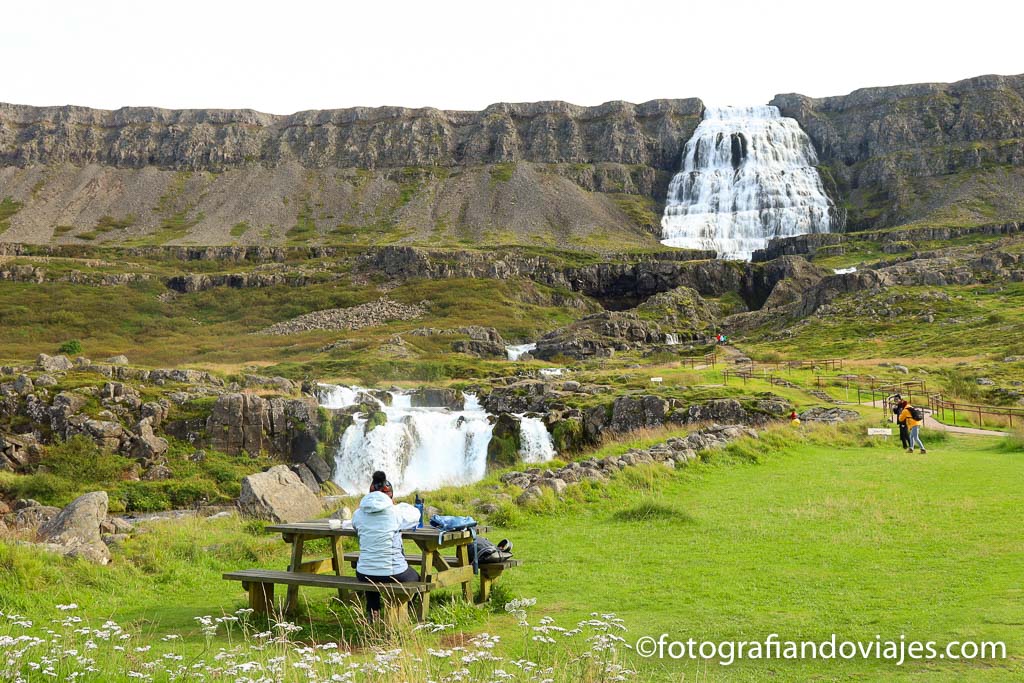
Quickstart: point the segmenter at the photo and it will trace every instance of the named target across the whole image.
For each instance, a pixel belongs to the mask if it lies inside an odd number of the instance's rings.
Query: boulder
[[[165,438],[155,436],[152,425],[152,418],[141,419],[136,426],[130,450],[131,456],[141,461],[148,461],[164,455],[169,447],[168,443]]]
[[[301,521],[314,518],[322,513],[322,505],[319,499],[288,466],[278,465],[265,472],[250,475],[243,479],[238,504],[241,513],[247,516],[279,523]]]
[[[173,478],[173,472],[165,464],[157,463],[148,468],[141,476],[142,481],[161,481]]]
[[[833,424],[843,422],[860,420],[860,414],[854,411],[840,408],[827,408],[815,407],[803,412],[799,416],[800,420],[804,422],[821,422]]]
[[[461,391],[447,388],[433,388],[425,387],[417,390],[412,393],[410,398],[412,407],[440,407],[447,408],[454,411],[460,411],[464,409],[465,405],[465,397]]]
[[[106,518],[108,507],[108,497],[106,492],[98,491],[85,494],[72,502],[51,520],[40,527],[38,532],[39,542],[54,544],[64,547],[64,555],[80,557],[99,564],[107,564],[110,560],[109,550],[102,540],[100,529]]]
[[[59,372],[66,372],[74,367],[72,361],[65,355],[50,356],[46,354],[40,353],[37,358],[36,366],[43,371],[48,373]]]
[[[567,483],[561,478],[543,478],[538,481],[538,486],[552,489],[557,496],[560,497],[567,487]]]
[[[702,422],[703,421],[748,424],[753,421],[751,416],[736,399],[718,399],[699,404],[691,405],[684,409],[675,411],[672,416],[672,421],[684,423]]]
[[[332,468],[317,452],[311,452],[296,462],[305,465],[316,479],[317,482],[321,484],[330,480],[332,475]]]
[[[488,444],[487,457],[487,468],[500,468],[514,466],[519,460],[519,452],[521,445],[521,419],[509,413],[500,413],[493,428],[491,439]]]
[[[318,480],[309,467],[301,463],[294,463],[289,465],[289,469],[299,477],[303,484],[315,494],[320,493],[320,486]]]
[[[612,406],[611,427],[614,431],[621,432],[632,431],[644,427],[655,427],[664,424],[668,407],[668,402],[658,396],[650,395],[636,397],[624,396],[615,400]]]
[[[31,379],[27,375],[21,374],[16,379],[13,385],[14,390],[20,395],[24,396],[33,392],[34,390],[34,385]]]
[[[33,505],[20,505],[21,501],[15,505],[15,512],[7,516],[5,520],[14,531],[21,532],[34,532],[41,526],[53,519],[61,512],[60,508],[49,506],[44,506],[37,503]]]
[[[103,360],[103,362],[110,365],[121,366],[125,366],[129,364],[129,360],[126,356],[122,355],[117,355]]]

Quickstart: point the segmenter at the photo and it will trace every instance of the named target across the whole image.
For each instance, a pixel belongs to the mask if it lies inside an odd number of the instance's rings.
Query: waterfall
[[[387,473],[398,494],[434,489],[448,485],[468,484],[484,478],[487,465],[487,450],[493,430],[492,417],[482,407],[474,395],[466,393],[464,410],[455,411],[444,408],[411,407],[411,393],[403,391],[390,391],[391,405],[385,405],[358,387],[320,385],[320,400],[323,407],[339,409],[367,402],[376,403],[388,421],[366,432],[368,416],[361,413],[354,414],[353,424],[345,430],[335,455],[335,482],[348,493],[359,493],[367,490],[372,472],[380,468]],[[555,454],[551,437],[540,418],[521,417],[521,443],[520,456],[524,462],[536,463],[550,460]]]
[[[522,417],[520,424],[520,437],[521,441],[520,454],[525,463],[541,463],[552,459],[555,453],[551,436],[541,419],[533,417]]]
[[[679,345],[679,334],[667,333],[665,335],[665,343],[668,345]]]
[[[518,361],[522,356],[531,352],[536,349],[536,343],[527,343],[529,344],[511,345],[505,347],[508,359],[511,361]]]
[[[749,259],[753,251],[765,247],[771,238],[830,231],[829,203],[816,168],[817,159],[810,140],[794,119],[782,117],[775,106],[707,108],[703,119],[686,145],[681,170],[670,183],[662,224],[662,244],[675,247],[715,250],[720,259]]]

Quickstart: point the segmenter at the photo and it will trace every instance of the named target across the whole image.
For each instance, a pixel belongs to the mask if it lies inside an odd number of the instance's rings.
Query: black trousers
[[[899,430],[901,442],[904,449],[910,448],[910,441],[909,430],[905,422],[899,422]]]
[[[421,581],[419,575],[412,567],[407,567],[406,570],[398,574],[386,576],[366,575],[357,571],[356,575],[359,580],[364,582],[379,583],[408,583]],[[366,596],[366,605],[368,610],[373,611],[379,611],[381,607],[380,594],[375,592],[369,592],[365,594]]]

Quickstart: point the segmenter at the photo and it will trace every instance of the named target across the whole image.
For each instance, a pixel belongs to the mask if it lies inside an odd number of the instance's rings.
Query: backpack
[[[475,529],[478,523],[473,517],[467,516],[452,516],[435,514],[431,516],[430,523],[431,527],[438,529],[442,534],[446,532],[464,530],[472,530],[475,534]]]
[[[468,530],[471,534],[474,541],[469,550],[475,545],[478,522],[473,517],[467,516],[448,516],[435,514],[430,519],[430,525],[439,531],[438,542],[442,541],[445,533],[453,531]],[[474,574],[478,573],[478,561],[474,554],[473,564]]]
[[[473,544],[469,545],[469,554],[470,560],[476,564],[494,564],[506,562],[512,558],[512,553],[504,550],[500,550],[497,546],[488,539],[484,537],[478,537]]]
[[[909,409],[911,418],[916,421],[920,422],[924,420],[925,416],[923,409],[916,406],[911,406]]]

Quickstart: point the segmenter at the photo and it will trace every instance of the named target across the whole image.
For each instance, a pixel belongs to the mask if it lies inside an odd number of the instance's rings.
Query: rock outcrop
[[[103,111],[79,107],[33,107],[0,103],[0,197],[12,196],[21,206],[2,239],[33,242],[91,240],[111,242],[153,233],[167,216],[185,216],[190,224],[189,240],[221,245],[239,240],[233,226],[243,225],[242,242],[287,241],[287,230],[301,220],[311,228],[301,237],[314,240],[330,231],[345,235],[399,222],[425,244],[447,236],[454,242],[464,231],[492,225],[528,235],[584,235],[598,228],[637,241],[641,232],[650,244],[656,213],[634,217],[613,198],[627,193],[660,199],[704,107],[698,100],[657,100],[637,105],[618,101],[587,108],[560,102],[496,104],[476,113],[390,107],[301,112],[284,117],[246,110],[169,110],[137,108]],[[55,233],[53,216],[59,215],[68,229]]]
[[[321,501],[302,480],[299,476],[283,464],[271,468],[265,472],[251,475],[243,479],[238,504],[239,509],[244,515],[255,518],[280,523],[303,521],[317,517],[324,511]]]
[[[657,323],[642,320],[636,313],[607,311],[585,317],[563,328],[547,333],[537,341],[536,349],[530,355],[543,360],[552,360],[562,357],[578,359],[611,357],[616,351],[625,351],[664,341],[664,335]]]
[[[74,557],[79,557],[101,565],[110,563],[110,552],[101,537],[101,526],[106,521],[108,506],[108,497],[105,491],[97,491],[80,496],[39,528],[38,535],[39,541],[57,549],[63,554]]]
[[[263,452],[303,462],[316,450],[319,416],[317,400],[311,397],[295,399],[277,398],[266,399],[253,394],[227,393],[218,397],[206,422],[206,432],[210,447],[235,455],[243,453],[256,454]]]
[[[410,400],[412,407],[440,407],[455,411],[462,411],[465,406],[465,397],[462,391],[453,389],[423,387],[411,393]]]
[[[1000,167],[1001,192],[987,194],[995,205],[977,215],[982,218],[994,209],[1013,219],[1020,215],[1021,168],[1024,164],[1024,148],[1018,142],[1024,135],[1024,76],[982,76],[948,84],[935,83],[859,89],[848,95],[815,99],[795,94],[777,95],[772,102],[785,115],[796,119],[815,144],[828,181],[834,177],[836,188],[850,206],[849,225],[856,228],[884,227],[926,215],[936,207],[955,202],[961,191],[984,192],[985,187],[971,185],[971,174],[986,167]]]

